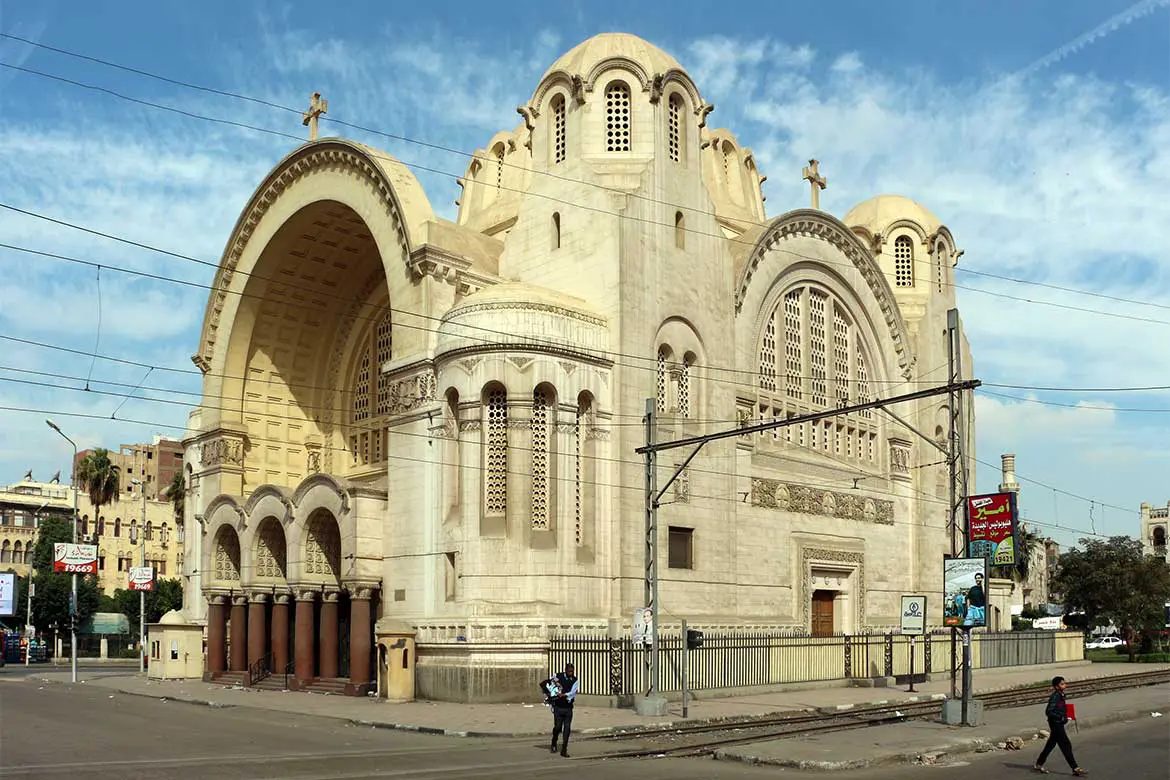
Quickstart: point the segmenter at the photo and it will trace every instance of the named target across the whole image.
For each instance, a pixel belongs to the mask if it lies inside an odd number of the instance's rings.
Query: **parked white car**
[[[1085,649],[1112,649],[1123,646],[1126,644],[1121,638],[1114,636],[1100,638],[1089,642],[1085,644]]]

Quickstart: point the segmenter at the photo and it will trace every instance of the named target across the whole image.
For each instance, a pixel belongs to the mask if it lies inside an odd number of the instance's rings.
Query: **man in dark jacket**
[[[1054,747],[1058,746],[1074,775],[1080,776],[1087,775],[1087,771],[1078,766],[1074,757],[1071,744],[1066,732],[1065,725],[1068,721],[1065,691],[1067,686],[1064,677],[1058,676],[1052,679],[1053,692],[1048,701],[1045,712],[1050,734],[1044,747],[1033,768],[1036,772],[1047,773],[1044,764]]]
[[[574,666],[570,663],[565,666],[564,672],[559,673],[555,676],[560,688],[560,694],[550,699],[550,705],[553,713],[554,723],[550,752],[556,753],[558,737],[563,733],[563,738],[559,755],[568,758],[567,748],[569,741],[573,716],[573,703],[578,691],[579,681],[575,673]]]

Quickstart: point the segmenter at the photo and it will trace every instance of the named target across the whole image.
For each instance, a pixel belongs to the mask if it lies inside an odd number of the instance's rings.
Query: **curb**
[[[1039,739],[1040,729],[1031,729],[1023,733],[1002,733],[954,740],[936,746],[909,751],[876,755],[865,758],[837,761],[804,760],[754,756],[744,753],[737,754],[731,750],[719,750],[714,753],[715,760],[734,761],[750,764],[773,766],[813,772],[844,771],[883,766],[905,764],[939,765],[949,759],[973,753],[980,753],[1001,750],[998,745],[1017,738],[1025,744]],[[1105,714],[1078,722],[1083,729],[1089,729],[1124,721],[1135,720],[1148,715],[1149,708],[1134,708]]]

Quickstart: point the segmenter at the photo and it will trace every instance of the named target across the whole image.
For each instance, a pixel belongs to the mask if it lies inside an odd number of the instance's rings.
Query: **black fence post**
[[[849,679],[853,678],[852,657],[852,636],[847,634],[844,637],[844,678]]]
[[[613,696],[620,696],[623,692],[622,639],[610,639],[608,651],[610,694]]]
[[[894,674],[893,647],[894,641],[894,636],[892,632],[886,634],[884,645],[884,676],[891,678]]]

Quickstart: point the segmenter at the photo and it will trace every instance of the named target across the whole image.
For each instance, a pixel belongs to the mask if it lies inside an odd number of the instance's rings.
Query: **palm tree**
[[[992,567],[992,576],[1007,579],[1012,579],[1018,582],[1025,582],[1029,576],[1031,559],[1043,541],[1041,537],[1028,528],[1026,524],[1021,522],[1016,529],[1015,542],[1016,562],[1013,566],[1002,565]]]
[[[176,471],[170,484],[164,491],[164,493],[170,501],[172,505],[175,518],[177,524],[183,524],[186,488],[184,476],[181,471]]]
[[[109,459],[109,451],[103,448],[97,448],[81,459],[77,469],[77,487],[86,491],[94,508],[95,518],[95,528],[101,508],[111,503],[119,495],[120,485],[120,468]]]

